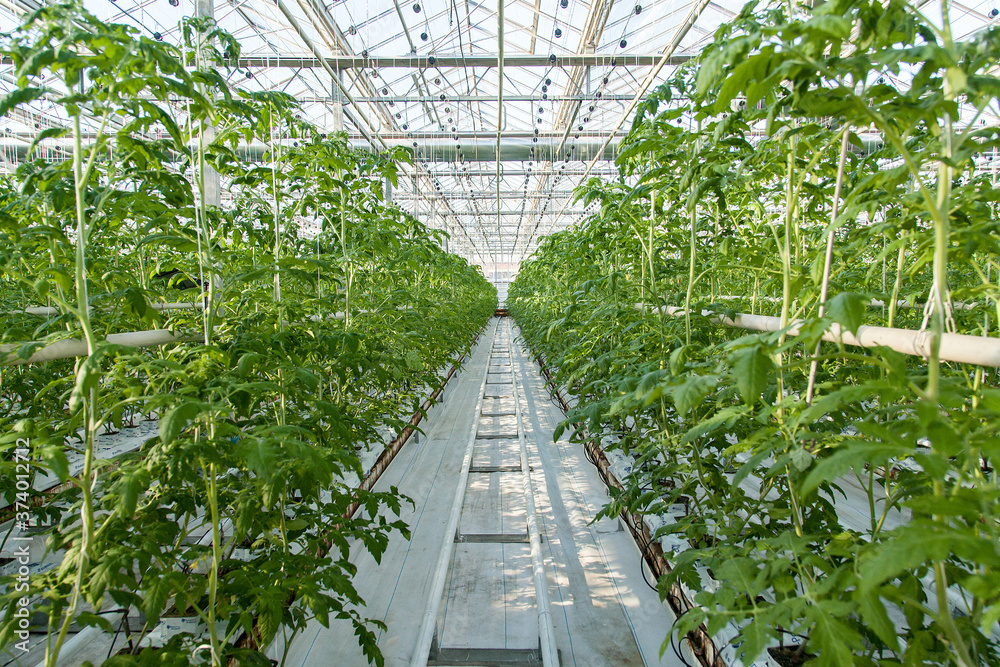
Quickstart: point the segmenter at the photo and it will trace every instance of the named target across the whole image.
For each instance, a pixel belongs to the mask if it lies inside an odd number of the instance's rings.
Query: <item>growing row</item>
[[[619,159],[620,181],[586,183],[579,196],[601,208],[582,224],[546,239],[511,286],[509,304],[526,338],[577,401],[568,423],[583,422],[588,437],[600,438],[627,484],[604,511],[644,513],[674,566],[658,584],[664,597],[676,582],[689,589],[699,606],[679,619],[673,639],[704,623],[728,659],[749,664],[767,649],[783,664],[995,664],[1000,654],[1000,486],[996,469],[1000,408],[995,353],[979,354],[983,365],[954,364],[941,357],[941,342],[952,332],[984,337],[977,353],[995,349],[1000,306],[996,152],[998,147],[996,66],[1000,31],[988,28],[964,42],[951,37],[948,0],[939,21],[904,1],[835,0],[812,7],[750,4],[695,61],[652,94],[641,109]],[[863,324],[910,330],[929,343],[927,357],[821,341],[829,331],[858,332]],[[774,331],[748,332],[740,313],[774,316]]]
[[[74,4],[51,4],[29,16],[0,48],[14,62],[19,88],[0,102],[4,114],[44,98],[66,117],[65,126],[42,131],[39,145],[70,139],[63,159],[40,159],[33,144],[14,177],[0,181],[0,343],[0,476],[4,557],[28,543],[32,551],[27,591],[16,574],[5,578],[0,643],[14,659],[44,636],[46,664],[55,665],[70,631],[92,625],[122,637],[107,664],[270,664],[263,653],[280,633],[286,648],[309,620],[353,623],[367,658],[381,665],[374,629],[353,586],[347,547],[357,538],[377,559],[393,534],[406,535],[406,525],[394,517],[405,499],[396,492],[360,491],[355,486],[391,434],[400,430],[484,326],[496,305],[496,293],[478,270],[440,248],[444,236],[383,201],[383,180],[394,182],[406,151],[384,156],[351,149],[342,136],[325,136],[298,119],[294,101],[278,93],[247,93],[226,84],[224,63],[238,59],[239,44],[204,20],[185,23],[183,50],[143,38],[125,26],[104,24]],[[167,632],[159,621],[164,616],[190,617],[183,633]],[[139,332],[139,348],[108,342],[124,332]],[[19,610],[29,604],[33,637],[26,640]],[[225,193],[220,206],[212,198],[216,173]],[[56,351],[83,346],[83,356],[66,358]],[[256,159],[244,148],[255,143],[267,147]]]

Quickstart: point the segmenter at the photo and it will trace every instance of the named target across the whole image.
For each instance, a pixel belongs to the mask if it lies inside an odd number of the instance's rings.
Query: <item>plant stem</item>
[[[928,363],[927,398],[937,410],[940,400],[940,345],[946,322],[945,304],[948,299],[948,244],[950,233],[950,215],[953,169],[950,164],[953,157],[953,147],[954,129],[950,113],[945,112],[943,117],[942,138],[942,154],[938,166],[937,197],[934,230],[933,281],[934,287],[932,296],[934,311],[931,320],[931,353]],[[951,644],[959,665],[963,667],[972,667],[973,663],[970,657],[964,640],[954,621],[948,602],[947,594],[948,584],[944,560],[934,560],[933,565],[939,619]],[[941,5],[943,24],[944,47],[954,53],[954,45],[951,38],[948,0],[942,0]],[[943,479],[935,479],[932,485],[934,497],[945,498]],[[945,99],[954,100],[958,91],[952,90],[947,76],[944,83]],[[933,520],[940,523],[945,520],[943,516],[935,515]],[[937,449],[932,438],[932,452]]]
[[[696,241],[697,217],[696,204],[692,202],[690,209],[690,224],[689,267],[688,282],[685,299],[685,320],[686,344],[691,345],[691,305],[696,269],[696,254],[697,250]]]
[[[900,245],[897,259],[896,272],[887,320],[887,327],[893,327],[895,314],[897,310],[899,293],[901,286],[902,275],[904,264],[904,255],[906,244],[906,232],[903,230],[900,240]]]
[[[51,652],[46,647],[46,665],[55,666],[63,644],[78,607],[90,558],[89,552],[94,538],[93,481],[94,450],[97,438],[96,408],[99,396],[98,390],[95,386],[84,395],[83,408],[85,436],[84,451],[84,464],[80,482],[81,494],[81,533],[76,566],[77,570],[70,603],[65,612],[58,636]],[[88,357],[97,351],[97,340],[90,321],[86,263],[86,250],[89,231],[87,223],[85,206],[86,182],[82,160],[83,156],[82,135],[79,112],[73,118],[73,131],[74,147],[72,164],[74,181],[76,224],[76,252],[75,271],[76,293],[76,314],[87,344]],[[77,373],[81,372],[83,361],[77,363]]]
[[[849,128],[844,128],[838,163],[838,170],[831,212],[830,229],[827,235],[818,317],[822,318],[825,313],[825,305],[827,300],[829,283],[830,279],[835,232],[834,227],[838,214],[844,175],[844,171],[848,144]],[[817,341],[810,367],[805,403],[811,406],[815,385],[815,380],[818,368],[818,357],[822,341]]]
[[[218,591],[218,575],[222,559],[222,546],[221,542],[217,479],[215,462],[206,467],[203,460],[201,466],[206,478],[208,497],[212,526],[212,565],[209,571],[209,600],[207,613],[213,665],[221,665],[221,647],[216,626],[216,614]],[[214,425],[210,423],[209,430],[210,439],[214,437]]]

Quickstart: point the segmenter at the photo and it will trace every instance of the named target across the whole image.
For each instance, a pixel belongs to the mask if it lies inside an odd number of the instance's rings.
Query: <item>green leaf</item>
[[[746,403],[751,405],[757,401],[768,382],[768,374],[776,368],[774,362],[761,345],[758,344],[739,349],[730,354],[729,361],[732,373],[735,377],[736,384],[739,392]]]
[[[851,292],[842,292],[826,302],[827,313],[833,320],[855,335],[858,329],[863,323],[868,300],[862,295]]]
[[[948,95],[958,95],[967,87],[967,74],[957,67],[948,67],[946,71],[946,90]]]
[[[985,609],[982,618],[981,627],[984,633],[988,633],[992,632],[996,623],[1000,622],[1000,602],[999,602],[990,606]]]
[[[248,352],[240,357],[237,367],[237,372],[240,378],[245,379],[250,376],[253,371],[254,366],[260,362],[263,358],[260,354],[253,352]]]
[[[159,426],[159,436],[162,443],[169,444],[176,440],[180,433],[187,427],[189,422],[195,419],[205,407],[204,402],[188,400],[171,409],[161,418]]]
[[[97,627],[108,633],[115,632],[112,624],[105,618],[92,612],[85,611],[78,614],[75,620],[78,625],[85,627]]]
[[[669,356],[670,368],[671,373],[675,375],[680,375],[683,371],[692,351],[692,346],[688,345],[681,345],[673,350]]]
[[[553,442],[557,442],[564,433],[567,426],[567,422],[563,421],[558,424],[555,429],[553,435]]]
[[[763,461],[771,456],[771,451],[764,450],[756,453],[747,460],[739,469],[735,475],[732,482],[733,487],[737,486],[752,473],[754,473],[757,468]]]
[[[149,622],[154,623],[158,621],[165,608],[167,601],[174,592],[176,581],[173,572],[161,573],[153,571],[145,573],[142,579],[142,608]]]
[[[280,591],[272,591],[260,600],[258,614],[258,628],[261,638],[261,644],[265,646],[270,643],[276,634],[281,622],[282,614],[282,605],[281,600],[276,597],[275,593],[280,594]]]
[[[680,442],[681,446],[687,444],[724,426],[728,428],[737,420],[746,413],[747,408],[740,406],[730,406],[720,411],[708,419],[702,419],[695,425],[685,433]]]
[[[46,128],[37,134],[34,138],[28,149],[27,154],[30,157],[36,146],[42,141],[48,139],[61,137],[66,135],[68,131],[64,128]]]
[[[867,626],[893,651],[898,651],[898,637],[896,627],[889,618],[884,605],[878,594],[875,590],[870,590],[859,594],[859,608],[862,618]]]
[[[813,456],[806,448],[801,447],[792,451],[790,457],[791,462],[794,468],[800,472],[807,470],[813,461]]]
[[[818,14],[810,18],[807,24],[809,29],[825,33],[835,38],[842,39],[848,38],[851,32],[851,22],[842,16],[829,14]]]
[[[831,455],[819,461],[813,468],[802,483],[800,493],[805,496],[824,482],[830,481],[842,475],[851,469],[863,469],[865,465],[877,466],[885,464],[890,458],[903,456],[911,452],[911,448],[903,446],[887,444],[879,442],[867,442],[847,441],[839,445]]]
[[[97,387],[103,375],[102,363],[105,356],[123,351],[132,351],[129,347],[122,345],[103,343],[82,362],[77,372],[75,386],[71,393],[69,404],[70,412],[75,412],[82,407],[84,397]]]
[[[34,288],[39,297],[46,298],[49,292],[49,285],[48,281],[43,278],[39,278],[34,284]]]
[[[740,648],[740,656],[742,660],[742,664],[751,664],[763,652],[770,640],[770,634],[764,622],[754,621],[741,629],[739,637],[742,641],[742,645]]]
[[[271,480],[277,467],[277,456],[279,451],[272,440],[265,438],[252,438],[248,437],[241,440],[236,451],[246,462],[249,469],[266,481]]]
[[[61,447],[54,445],[46,445],[40,449],[39,454],[49,468],[58,478],[62,483],[69,479],[69,463],[64,451]]]
[[[546,341],[550,340],[551,336],[555,329],[562,325],[567,321],[565,317],[553,321],[548,328],[546,335]]]
[[[862,579],[858,588],[863,594],[905,571],[911,571],[924,562],[947,559],[952,549],[954,532],[940,530],[929,522],[918,519],[887,536],[887,539],[875,548],[875,554],[869,559],[863,562],[860,570]]]
[[[148,488],[150,479],[147,471],[143,468],[122,471],[115,486],[121,497],[119,504],[121,516],[126,519],[130,518],[134,515],[139,495]]]
[[[806,614],[815,624],[809,636],[808,648],[816,652],[818,656],[809,664],[836,667],[854,664],[854,657],[851,648],[862,646],[861,638],[857,632],[831,614],[826,611],[824,603],[816,605],[808,605]]]
[[[681,415],[685,415],[698,405],[715,385],[718,380],[718,376],[712,375],[688,375],[682,384],[672,387],[671,392],[677,412]]]
[[[18,87],[0,99],[0,116],[5,116],[16,106],[41,98],[44,92],[41,88],[33,87]]]

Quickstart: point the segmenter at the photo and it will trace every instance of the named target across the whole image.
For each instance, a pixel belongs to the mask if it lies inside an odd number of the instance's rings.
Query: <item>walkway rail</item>
[[[429,664],[477,664],[481,662],[559,667],[559,660],[547,588],[547,578],[542,551],[520,402],[520,391],[514,379],[512,364],[512,344],[509,320],[501,317],[493,330],[490,356],[481,385],[475,411],[477,417],[472,426],[455,494],[411,662],[411,667],[424,667]],[[538,649],[484,647],[480,649],[467,647],[450,647],[440,645],[438,621],[447,580],[454,563],[456,543],[475,544],[521,543],[530,543],[539,642]],[[488,475],[520,473],[524,495],[527,535],[514,533],[485,534],[479,533],[463,534],[459,527],[471,475]],[[519,465],[472,466],[477,447],[499,447],[503,441],[510,442],[516,439],[519,447]],[[483,427],[497,420],[512,417],[516,425],[516,433],[491,430]],[[488,399],[492,408],[486,412],[483,406]],[[499,407],[512,402],[511,407]]]

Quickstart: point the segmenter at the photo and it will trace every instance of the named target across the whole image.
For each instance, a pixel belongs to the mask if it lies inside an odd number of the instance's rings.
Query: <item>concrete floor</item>
[[[492,325],[462,372],[447,386],[445,403],[434,407],[423,425],[427,436],[405,445],[375,487],[379,490],[395,486],[416,503],[403,514],[413,535],[409,541],[395,536],[379,565],[357,544],[351,559],[359,568],[354,582],[367,605],[363,615],[383,621],[389,629],[379,634],[379,644],[388,666],[409,665],[456,490],[484,374],[491,365],[491,372],[485,398],[480,433],[517,434],[514,417],[488,415],[513,411],[513,398],[504,398],[501,382],[519,381],[520,398],[557,643],[562,665],[681,665],[669,649],[660,662],[659,649],[674,617],[642,579],[640,551],[616,519],[590,523],[608,499],[602,482],[580,447],[563,439],[553,444],[551,434],[563,415],[551,401],[537,368],[515,343],[509,360],[498,354],[490,360]],[[437,625],[439,644],[446,648],[532,649],[538,646],[535,600],[528,543],[457,543]],[[471,473],[459,528],[459,534],[526,534],[520,472]],[[329,629],[315,623],[293,641],[287,664],[291,667],[366,664],[349,624],[333,621]],[[477,440],[472,467],[518,465],[517,439]],[[271,657],[281,657],[281,645],[271,647]]]

